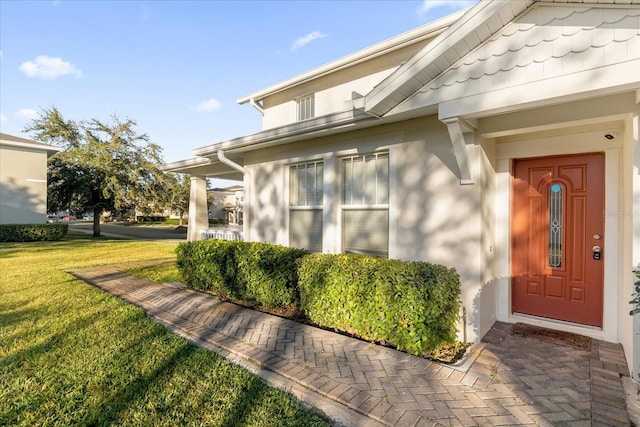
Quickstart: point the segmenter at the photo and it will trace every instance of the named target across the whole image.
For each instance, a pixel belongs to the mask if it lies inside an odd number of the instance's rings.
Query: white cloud
[[[315,40],[327,37],[327,34],[322,33],[318,31],[313,32],[308,34],[295,40],[291,47],[291,51],[296,51],[311,42]]]
[[[211,112],[217,110],[221,108],[221,103],[217,100],[215,98],[211,98],[211,99],[201,102],[197,105],[194,107],[192,107],[193,110],[199,112]]]
[[[478,0],[424,0],[422,4],[418,9],[418,13],[422,15],[429,13],[432,10],[443,7],[453,11],[456,10],[460,10],[475,4]]]
[[[22,63],[19,68],[23,73],[29,77],[34,77],[51,80],[62,76],[69,75],[75,76],[77,78],[83,77],[83,73],[74,65],[57,57],[51,57],[44,55],[36,57],[34,61],[27,61]]]
[[[16,116],[25,119],[30,120],[35,119],[39,117],[39,113],[36,111],[32,109],[26,108],[22,108],[24,109],[21,109],[16,112]]]
[[[1,113],[0,114],[0,122],[5,122],[7,119],[5,115]]]

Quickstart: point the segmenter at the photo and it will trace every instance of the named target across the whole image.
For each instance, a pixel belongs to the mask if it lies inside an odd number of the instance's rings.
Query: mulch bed
[[[591,348],[591,338],[577,334],[549,329],[520,323],[515,323],[510,334],[524,337],[528,337],[551,343],[570,346],[579,349],[589,351]]]

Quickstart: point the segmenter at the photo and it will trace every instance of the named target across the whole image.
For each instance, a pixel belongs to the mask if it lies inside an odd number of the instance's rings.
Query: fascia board
[[[223,179],[238,180],[242,180],[242,175],[235,170],[219,162],[212,159],[200,157],[164,164],[159,167],[159,169],[165,172],[178,173],[184,173],[192,175],[201,176],[215,177]]]
[[[640,67],[640,59],[629,61],[603,67],[565,75],[554,78],[532,82],[518,86],[516,90],[510,87],[457,99],[439,102],[439,120],[455,117],[475,118],[483,116],[498,114],[556,104],[640,89],[640,75],[637,71]]]
[[[4,140],[0,140],[0,145],[6,146],[10,146],[20,148],[25,148],[45,152],[49,155],[51,155],[61,151],[61,148],[59,147],[49,145],[35,142],[32,143],[19,141],[6,140],[2,139]]]
[[[436,37],[465,13],[466,9],[432,22],[351,54],[329,63],[246,96],[238,99],[237,104],[244,104],[253,99],[257,101],[274,94],[298,85],[375,58],[383,55],[389,52],[400,49],[406,46],[428,38]]]
[[[363,114],[357,110],[350,110],[344,112],[323,116],[307,121],[271,129],[254,134],[233,139],[194,149],[192,152],[195,156],[207,157],[216,155],[217,151],[221,149],[226,151],[231,150],[235,152],[242,151],[248,151],[266,143],[272,143],[272,145],[276,145],[293,142],[298,140],[307,139],[316,135],[336,129],[343,128],[365,120],[378,120],[370,115]]]
[[[160,170],[170,172],[174,172],[183,169],[211,165],[213,162],[209,159],[201,157],[198,157],[164,164],[159,167]]]
[[[393,98],[395,93],[402,90],[403,86],[410,82],[421,87],[428,82],[417,78],[424,69],[433,64],[455,45],[506,8],[511,8],[516,14],[523,11],[530,5],[532,1],[521,1],[515,2],[496,0],[492,1],[481,1],[471,8],[457,21],[450,26],[434,40],[403,65],[386,78],[365,96],[365,111],[378,116],[386,114],[401,102]],[[438,67],[440,73],[446,70]]]

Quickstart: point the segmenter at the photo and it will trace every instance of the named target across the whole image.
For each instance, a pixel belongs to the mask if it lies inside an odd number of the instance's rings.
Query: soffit
[[[288,125],[270,129],[250,135],[194,149],[192,153],[197,156],[206,157],[216,157],[219,149],[229,153],[238,153],[274,145],[278,145],[352,130],[372,122],[378,123],[376,119],[364,113],[360,110],[351,110],[319,117]]]
[[[166,172],[179,173],[185,173],[194,176],[204,176],[214,178],[233,180],[243,180],[242,174],[236,170],[222,163],[215,159],[200,157],[189,159],[161,165],[160,169]],[[242,163],[243,161],[242,157],[234,157],[234,161]]]

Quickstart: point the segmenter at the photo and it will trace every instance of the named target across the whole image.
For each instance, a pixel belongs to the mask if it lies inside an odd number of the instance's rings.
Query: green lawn
[[[307,410],[288,394],[269,387],[259,378],[211,352],[197,348],[146,318],[142,310],[77,280],[64,270],[108,264],[157,259],[175,260],[174,249],[177,244],[99,239],[94,240],[87,236],[71,234],[61,242],[41,243],[0,244],[0,425],[135,425],[156,426],[209,425],[306,426],[327,425],[326,421],[314,412]]]

